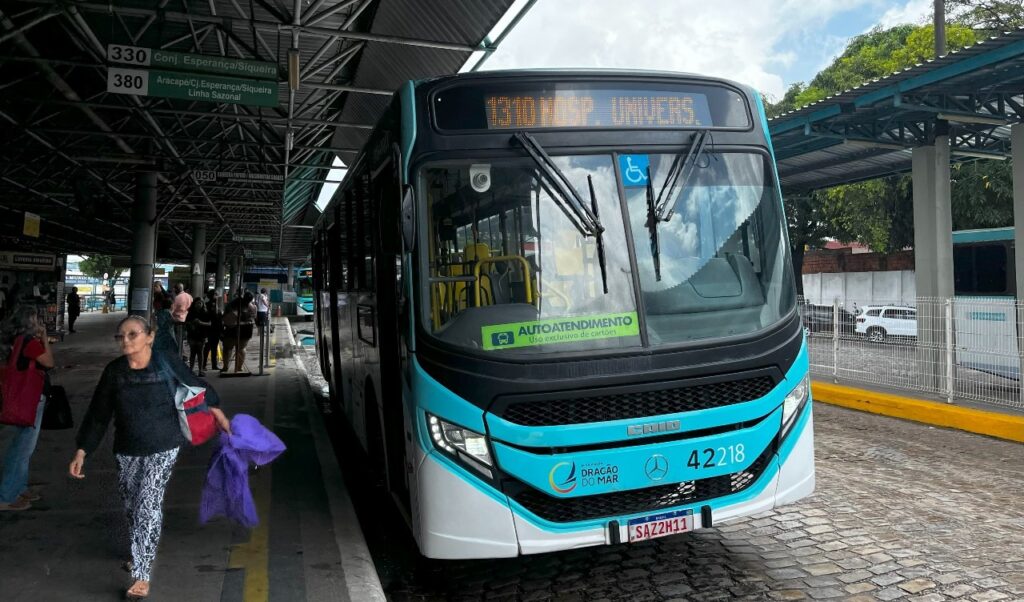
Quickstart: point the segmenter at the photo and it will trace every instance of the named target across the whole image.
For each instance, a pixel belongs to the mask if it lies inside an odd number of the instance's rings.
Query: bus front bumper
[[[413,499],[420,501],[413,514],[413,528],[422,554],[430,558],[447,559],[494,558],[558,551],[614,543],[608,522],[618,520],[618,541],[628,541],[628,517],[610,517],[597,522],[559,524],[549,523],[520,510],[508,497],[473,479],[460,477],[461,470],[436,454],[426,454],[417,448],[415,488]],[[693,509],[695,528],[700,528],[700,506],[710,505],[715,525],[796,501],[812,493],[815,485],[813,442],[813,419],[810,407],[806,407],[806,416],[789,436],[798,435],[796,440],[787,439],[757,482],[747,490],[726,497],[675,509]]]

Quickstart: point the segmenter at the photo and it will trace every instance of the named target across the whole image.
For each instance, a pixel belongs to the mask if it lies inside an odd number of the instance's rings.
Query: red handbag
[[[217,428],[216,422],[205,401],[206,388],[194,387],[179,383],[175,391],[175,403],[179,417],[179,425],[184,436],[193,445],[201,445],[210,439],[216,434]]]
[[[187,385],[178,378],[173,370],[160,355],[158,359],[162,371],[170,381],[170,388],[178,414],[180,430],[185,438],[193,445],[201,445],[211,439],[217,433],[217,425],[214,417],[205,401],[206,388]]]
[[[0,424],[4,424],[23,427],[34,425],[45,382],[45,376],[36,366],[35,360],[27,358],[28,366],[23,370],[18,369],[17,364],[22,355],[26,339],[26,335],[19,335],[15,340],[2,377],[2,386],[0,386]]]

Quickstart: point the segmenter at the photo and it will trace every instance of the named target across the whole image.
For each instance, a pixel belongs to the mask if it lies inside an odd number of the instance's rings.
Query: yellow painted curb
[[[892,394],[865,390],[828,383],[813,381],[812,387],[813,400],[862,411],[915,421],[936,426],[951,428],[1017,442],[1024,442],[1024,417],[1010,415],[962,407],[938,402],[915,399]]]

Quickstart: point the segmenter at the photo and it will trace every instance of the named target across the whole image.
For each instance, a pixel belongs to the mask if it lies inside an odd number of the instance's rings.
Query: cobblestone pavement
[[[390,533],[386,543],[372,541],[381,530],[363,525],[390,597],[395,601],[414,600],[781,600],[816,599],[937,601],[942,600],[1024,600],[1024,446],[963,433],[817,404],[815,410],[818,490],[810,499],[719,527],[642,543],[593,548],[507,560],[446,562],[418,560],[409,551],[413,540]]]

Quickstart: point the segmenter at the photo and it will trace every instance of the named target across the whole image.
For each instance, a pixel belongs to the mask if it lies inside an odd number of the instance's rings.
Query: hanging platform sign
[[[40,224],[41,220],[39,215],[28,212],[24,212],[23,235],[38,238],[40,235]]]
[[[190,54],[149,48],[108,44],[107,49],[107,58],[110,62],[193,73],[208,73],[255,79],[278,80],[278,65],[273,63],[244,59],[207,55]]]
[[[269,107],[275,107],[279,104],[277,83],[263,81],[161,71],[117,68],[108,68],[107,91],[113,93],[201,101]]]
[[[56,265],[56,256],[52,254],[45,254],[21,252],[9,251],[0,251],[0,268],[7,268],[48,271],[53,269]]]

